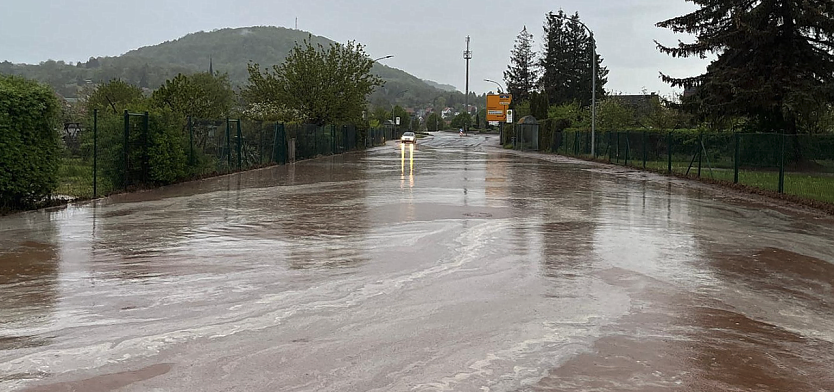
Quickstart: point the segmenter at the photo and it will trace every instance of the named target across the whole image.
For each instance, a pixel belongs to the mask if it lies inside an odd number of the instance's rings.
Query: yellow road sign
[[[487,121],[493,121],[506,122],[506,118],[507,110],[512,100],[512,94],[487,94]]]

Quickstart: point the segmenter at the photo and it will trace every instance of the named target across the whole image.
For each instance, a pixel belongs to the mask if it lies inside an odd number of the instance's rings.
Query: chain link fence
[[[307,124],[290,124],[239,119],[204,119],[188,117],[184,120],[173,115],[126,111],[121,114],[102,114],[96,111],[88,122],[67,124],[62,132],[63,146],[56,196],[75,198],[92,198],[117,192],[157,186],[199,178],[330,155],[344,153],[381,145],[396,136],[397,132],[390,129],[360,129],[350,124],[318,126]]]
[[[602,160],[616,164],[666,173],[738,184],[813,200],[834,204],[834,135],[795,135],[768,133],[748,133],[676,131],[670,132],[647,131],[627,132],[596,132],[594,154],[591,155],[591,131],[568,131],[556,132],[551,140],[550,151],[563,155],[588,159]]]

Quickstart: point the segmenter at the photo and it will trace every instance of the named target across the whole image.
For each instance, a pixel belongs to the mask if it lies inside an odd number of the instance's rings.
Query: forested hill
[[[0,63],[0,73],[21,75],[48,83],[65,97],[75,97],[85,84],[102,82],[117,78],[144,88],[154,89],[179,73],[208,72],[210,64],[215,72],[228,73],[234,85],[243,86],[248,78],[247,65],[250,61],[260,64],[262,68],[281,63],[295,43],[310,38],[314,44],[328,45],[334,41],[302,31],[277,27],[249,27],[192,33],[175,40],[130,51],[121,56],[94,58],[76,63],[49,60],[38,65],[14,64],[7,62]],[[373,70],[386,81],[386,86],[377,90],[371,98],[372,103],[381,104],[395,100],[400,103],[414,105],[432,102],[437,96],[449,94],[404,71],[377,64]]]
[[[442,84],[429,80],[424,80],[424,82],[431,86],[439,89],[444,91],[451,92],[458,91],[456,87],[451,85],[446,84]]]

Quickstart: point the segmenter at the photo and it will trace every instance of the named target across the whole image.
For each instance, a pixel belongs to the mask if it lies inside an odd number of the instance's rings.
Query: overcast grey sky
[[[297,16],[299,29],[342,42],[353,39],[365,45],[370,56],[394,55],[384,63],[419,77],[457,86],[462,92],[465,86],[464,39],[468,34],[472,37],[471,90],[481,94],[496,87],[482,79],[502,80],[516,36],[525,25],[534,35],[536,49],[540,49],[544,17],[547,12],[562,9],[571,14],[578,11],[582,20],[595,32],[599,52],[610,71],[608,91],[636,94],[645,89],[666,94],[674,91],[659,80],[659,71],[678,76],[693,75],[703,72],[708,62],[695,59],[673,59],[656,51],[653,39],[672,45],[678,39],[689,39],[653,26],[656,22],[691,11],[694,7],[683,0],[567,0],[555,1],[533,0],[500,1],[494,0],[422,0],[418,1],[378,0],[346,1],[300,0],[156,0],[134,1],[110,0],[0,0],[3,4],[0,20],[0,61],[35,63],[49,59],[71,61],[85,60],[92,56],[114,56],[136,48],[175,39],[191,32],[229,27],[264,25],[293,27]]]

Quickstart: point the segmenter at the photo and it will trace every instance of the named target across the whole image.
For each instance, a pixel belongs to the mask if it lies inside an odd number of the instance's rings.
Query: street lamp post
[[[592,159],[596,158],[595,151],[595,136],[596,114],[596,83],[597,75],[596,77],[597,70],[596,47],[594,35],[592,31],[586,26],[582,24],[588,31],[590,35],[592,46],[592,116],[592,122],[591,145],[591,155]]]
[[[470,114],[468,105],[469,93],[469,64],[472,57],[472,52],[470,49],[470,36],[466,36],[466,49],[464,52],[464,58],[466,62],[466,78],[465,107],[465,111],[468,115]],[[468,131],[468,121],[464,126],[464,132]]]
[[[498,90],[499,94],[503,94],[503,90],[501,84],[495,81],[487,79],[484,79],[484,81],[493,83],[497,85],[498,86]]]
[[[503,122],[499,124],[499,139],[500,143],[503,143],[503,130],[504,126]],[[495,81],[487,79],[483,80],[489,82],[496,84],[498,87],[499,94],[503,94],[503,90],[501,84]]]

